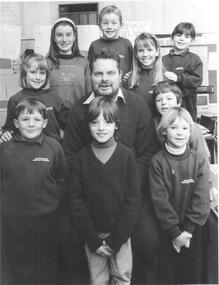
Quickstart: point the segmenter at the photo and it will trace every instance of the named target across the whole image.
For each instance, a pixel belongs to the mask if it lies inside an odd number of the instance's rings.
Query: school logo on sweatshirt
[[[177,71],[181,71],[182,70],[183,72],[184,69],[181,65],[180,67],[176,67],[175,70]]]
[[[36,162],[49,162],[49,158],[40,157],[36,157],[31,161]]]
[[[185,179],[181,181],[181,184],[188,184],[195,183],[194,179]]]

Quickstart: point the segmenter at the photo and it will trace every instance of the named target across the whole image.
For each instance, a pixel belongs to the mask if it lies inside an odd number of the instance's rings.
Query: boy
[[[118,284],[130,284],[131,280],[132,264],[132,253],[130,239],[140,208],[140,184],[134,155],[126,146],[116,140],[116,135],[119,125],[119,115],[116,103],[111,99],[104,96],[98,96],[92,100],[89,106],[88,115],[88,121],[92,142],[80,150],[77,154],[73,162],[71,190],[71,206],[74,222],[85,244],[85,248],[90,272],[91,284],[95,285]]]
[[[44,285],[54,285],[57,281],[57,261],[58,257],[57,238],[58,231],[57,224],[57,210],[64,192],[67,175],[67,163],[61,146],[56,139],[44,135],[42,130],[46,127],[47,121],[47,113],[45,105],[34,98],[27,98],[19,103],[16,107],[16,117],[14,123],[19,132],[11,140],[0,145],[1,155],[0,161],[1,171],[1,193],[2,203],[1,207],[2,215],[2,255],[2,284],[19,285],[29,284]]]
[[[121,12],[118,7],[109,5],[105,7],[100,11],[99,18],[99,26],[103,36],[99,39],[92,42],[89,48],[88,55],[88,59],[90,60],[94,53],[100,52],[103,49],[109,49],[115,52],[119,55],[121,62],[122,79],[125,74],[131,70],[133,57],[133,48],[129,40],[125,38],[119,36],[119,32],[123,24],[122,21],[122,17]]]
[[[172,107],[180,106],[182,101],[182,95],[181,91],[177,85],[174,82],[170,81],[161,81],[154,86],[153,91],[153,96],[155,107],[156,110],[158,114],[154,119],[155,127],[157,128],[164,113]],[[209,161],[210,155],[208,147],[206,142],[202,134],[198,125],[198,124],[194,123],[193,127],[193,131],[190,137],[189,142],[190,147],[195,150],[206,158],[207,161]]]
[[[203,64],[199,56],[189,51],[189,47],[192,40],[195,40],[196,32],[192,23],[182,22],[175,27],[172,34],[173,47],[167,55],[163,56],[163,63],[166,70],[165,75],[166,79],[172,80],[177,83],[180,88],[182,92],[183,106],[188,110],[192,117],[195,122],[197,122],[196,90],[196,88],[202,84],[203,76]]]
[[[151,194],[153,205],[161,227],[161,240],[158,258],[157,275],[159,284],[198,284],[201,280],[196,280],[197,269],[200,265],[197,259],[197,255],[200,245],[200,229],[206,221],[210,210],[209,183],[209,166],[204,157],[189,148],[187,144],[193,127],[193,121],[188,111],[181,107],[172,107],[164,114],[158,127],[158,134],[162,144],[162,149],[152,159],[149,171],[149,178]]]

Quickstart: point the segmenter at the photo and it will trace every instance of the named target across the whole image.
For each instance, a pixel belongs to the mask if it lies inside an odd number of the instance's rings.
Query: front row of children
[[[132,257],[130,236],[140,209],[140,187],[135,160],[131,151],[117,140],[117,133],[119,129],[119,116],[116,103],[102,96],[98,96],[90,103],[87,122],[92,138],[92,143],[79,151],[75,159],[74,168],[67,179],[68,169],[61,145],[54,139],[43,134],[43,130],[47,123],[47,108],[35,98],[30,97],[23,100],[16,106],[14,123],[19,132],[9,141],[0,145],[1,155],[1,189],[2,211],[2,284],[10,284],[23,285],[28,284],[53,285],[57,283],[58,230],[58,207],[67,188],[69,193],[73,222],[83,239],[91,277],[91,284],[109,284],[109,279],[114,284],[131,284]],[[157,108],[162,116],[157,129],[161,144],[161,149],[152,159],[149,174],[151,195],[154,207],[161,228],[161,239],[158,257],[158,281],[162,284],[193,283],[190,260],[196,246],[196,233],[207,219],[210,207],[208,178],[209,172],[207,160],[188,144],[194,129],[194,124],[189,112],[175,104],[171,104],[159,109],[160,100],[176,100],[176,96],[170,84],[162,81],[155,91],[155,100]]]

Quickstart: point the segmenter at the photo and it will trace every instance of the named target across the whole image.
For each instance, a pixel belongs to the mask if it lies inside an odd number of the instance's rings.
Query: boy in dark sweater
[[[203,63],[198,55],[189,51],[190,42],[195,39],[196,33],[193,24],[184,22],[177,25],[174,29],[172,35],[173,47],[167,55],[163,56],[163,63],[166,70],[165,75],[166,79],[172,80],[177,83],[180,88],[182,92],[183,99],[182,106],[186,108],[189,112],[195,122],[197,122],[197,107],[196,100],[197,102],[196,88],[202,84],[203,76]]]
[[[140,209],[140,181],[137,172],[137,168],[134,155],[127,147],[116,141],[114,134],[118,130],[119,122],[118,108],[115,102],[105,96],[97,96],[90,104],[88,114],[88,119],[90,132],[92,139],[92,143],[80,150],[74,159],[72,171],[71,196],[71,206],[74,222],[85,244],[85,248],[90,272],[91,284],[109,284],[110,280],[114,284],[130,284],[131,280],[132,264],[132,254],[130,238],[133,229]]]
[[[102,37],[92,42],[89,48],[88,54],[88,58],[90,61],[94,53],[99,53],[103,49],[109,49],[112,51],[116,52],[119,56],[121,60],[121,65],[122,77],[131,70],[132,66],[133,56],[133,48],[131,42],[127,38],[119,37],[119,32],[123,25],[121,12],[118,7],[111,5],[103,7],[99,14],[99,26],[102,33]]]
[[[58,232],[57,223],[57,210],[64,192],[68,169],[66,160],[61,146],[56,139],[43,135],[43,130],[46,126],[47,122],[47,114],[45,105],[33,98],[29,98],[20,102],[16,108],[16,118],[14,121],[16,128],[20,131],[11,140],[0,145],[1,154],[0,158],[1,176],[1,184],[2,240],[2,284],[9,285],[27,285],[31,284],[42,285],[54,285],[57,281],[57,269],[58,259],[57,236]]]
[[[193,121],[189,113],[183,107],[173,107],[165,112],[158,127],[159,136],[164,145],[162,149],[152,159],[149,171],[149,177],[151,194],[153,205],[161,227],[161,243],[158,258],[158,278],[159,284],[195,284],[200,283],[200,280],[196,280],[197,264],[196,256],[198,247],[199,231],[200,227],[206,222],[210,209],[209,182],[209,167],[207,161],[199,154],[198,156],[196,150],[191,150],[188,145],[188,141],[192,131]]]

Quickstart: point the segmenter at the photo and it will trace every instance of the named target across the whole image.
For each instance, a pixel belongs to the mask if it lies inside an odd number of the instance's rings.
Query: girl
[[[158,41],[156,37],[149,33],[141,33],[135,40],[134,45],[133,66],[131,74],[129,80],[129,88],[138,94],[139,94],[145,99],[149,106],[153,113],[154,111],[153,107],[152,92],[152,86],[163,79],[163,70],[161,58],[160,46]]]
[[[71,20],[67,18],[60,18],[55,21],[51,30],[50,45],[49,51],[46,58],[49,66],[50,74],[50,78],[51,90],[60,97],[61,97],[65,104],[70,108],[74,103],[77,99],[92,91],[90,78],[90,74],[88,65],[88,61],[81,55],[78,46],[77,29],[75,23]]]
[[[47,109],[48,115],[48,123],[45,129],[45,133],[46,135],[54,137],[60,141],[61,141],[61,132],[65,127],[65,125],[69,111],[60,98],[50,92],[49,87],[49,72],[47,64],[45,58],[41,55],[33,53],[26,57],[23,61],[21,65],[20,74],[20,84],[23,89],[12,96],[9,99],[7,107],[7,114],[6,121],[3,127],[2,126],[3,132],[1,136],[0,141],[6,141],[11,139],[13,133],[15,134],[17,130],[14,125],[15,113],[15,108],[18,103],[23,99],[29,97],[35,97],[45,105]]]
[[[73,163],[70,199],[71,203],[71,208],[74,222],[85,244],[85,248],[90,272],[91,284],[130,284],[131,280],[132,262],[132,255],[130,239],[131,234],[140,209],[140,184],[137,172],[137,167],[133,153],[124,145],[116,141],[116,134],[119,124],[119,116],[116,103],[105,96],[98,96],[89,104],[88,119],[90,132],[92,139],[91,143],[80,150],[77,154]]]
[[[158,133],[162,144],[162,148],[152,159],[149,171],[149,180],[153,205],[161,227],[161,242],[158,257],[158,278],[159,284],[198,284],[196,277],[197,272],[203,272],[202,268],[197,267],[201,265],[197,260],[197,255],[200,250],[200,227],[204,225],[207,219],[210,209],[209,184],[209,167],[207,162],[204,157],[188,147],[188,143],[190,136],[193,131],[193,121],[188,111],[181,107],[173,107],[165,112],[158,127]]]

